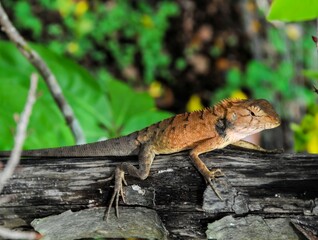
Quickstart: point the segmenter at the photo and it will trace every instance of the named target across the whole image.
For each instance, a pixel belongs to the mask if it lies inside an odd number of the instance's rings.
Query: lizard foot
[[[219,199],[223,201],[223,199],[220,194],[214,186],[212,182],[215,178],[219,177],[224,176],[223,172],[219,169],[214,169],[216,170],[212,170],[208,172],[208,176],[204,176],[204,177],[206,181],[210,186]]]
[[[209,176],[212,180],[218,177],[225,176],[223,172],[219,169],[213,169],[215,170],[210,170],[209,175]]]
[[[107,209],[105,212],[104,219],[105,220],[107,221],[110,213],[111,208],[115,200],[115,206],[116,216],[119,217],[118,205],[119,201],[119,197],[121,196],[124,203],[126,203],[123,188],[123,182],[126,186],[127,184],[127,183],[124,177],[125,172],[118,167],[115,170],[114,174],[109,178],[106,180],[110,180],[114,178],[115,178],[115,182],[114,191]]]

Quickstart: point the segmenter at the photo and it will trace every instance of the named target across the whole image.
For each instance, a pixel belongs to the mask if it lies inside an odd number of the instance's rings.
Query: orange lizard
[[[262,151],[266,151],[259,146],[240,140],[248,136],[266,129],[270,129],[280,125],[280,120],[278,115],[268,101],[261,99],[257,100],[224,100],[212,107],[199,111],[188,113],[179,114],[173,117],[166,119],[141,130],[130,134],[126,136],[99,142],[75,146],[55,148],[23,151],[22,156],[46,156],[63,157],[96,156],[123,156],[138,155],[139,161],[139,169],[128,162],[124,162],[118,165],[115,170],[113,175],[106,180],[115,179],[114,191],[104,218],[108,219],[111,208],[115,200],[115,205],[116,215],[119,216],[118,209],[119,196],[125,201],[123,187],[126,183],[124,175],[128,174],[143,180],[148,177],[152,163],[156,155],[163,154],[169,154],[178,152],[188,150],[191,158],[195,166],[221,200],[220,196],[213,186],[211,181],[216,177],[223,175],[220,169],[209,170],[199,157],[200,154],[225,147],[230,144],[242,147],[246,147]],[[0,155],[8,155],[10,152],[0,152]]]

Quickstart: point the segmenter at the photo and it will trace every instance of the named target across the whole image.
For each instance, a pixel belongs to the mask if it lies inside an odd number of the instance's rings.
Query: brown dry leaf
[[[210,66],[210,60],[208,58],[201,54],[195,54],[191,56],[188,59],[189,64],[193,66],[195,72],[201,74],[207,74],[209,70]]]
[[[203,44],[212,40],[213,36],[213,30],[211,26],[207,25],[202,25],[192,38],[190,43],[189,48],[193,49],[197,49],[197,50],[201,49]]]
[[[250,32],[253,33],[258,33],[260,31],[261,27],[261,25],[259,21],[254,19],[255,20],[251,21],[249,28],[250,26]]]
[[[139,78],[139,74],[138,69],[134,66],[129,66],[125,67],[122,71],[123,76],[128,79],[137,79]]]
[[[199,29],[197,33],[198,36],[202,41],[207,42],[211,40],[213,36],[213,30],[211,26],[207,25],[202,25]]]
[[[215,47],[219,48],[222,52],[225,47],[225,43],[223,37],[219,36],[218,36],[215,41],[214,43]]]
[[[156,104],[159,108],[167,108],[171,107],[174,103],[175,100],[173,91],[169,88],[167,86],[163,86],[164,90],[163,89],[163,93],[159,98],[155,98]]]
[[[230,68],[231,64],[229,60],[225,58],[219,58],[218,60],[217,58],[216,64],[216,68],[221,71],[224,71]]]
[[[255,12],[256,8],[256,4],[255,6],[254,2],[250,1],[249,0],[246,4],[246,9],[250,12]]]

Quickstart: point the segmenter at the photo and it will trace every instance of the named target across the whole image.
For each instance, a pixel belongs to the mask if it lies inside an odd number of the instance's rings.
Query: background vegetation
[[[312,86],[317,77],[318,55],[310,35],[316,35],[316,22],[268,22],[265,17],[269,12],[269,4],[264,0],[261,6],[254,1],[203,1],[199,3],[187,1],[67,0],[58,0],[18,1],[8,0],[3,3],[12,21],[26,39],[34,42],[34,47],[46,61],[56,75],[83,128],[88,142],[123,135],[179,112],[196,110],[228,97],[240,97],[265,98],[272,102],[283,118],[283,134],[275,138],[278,145],[283,143],[285,148],[318,153],[318,108]],[[33,68],[2,33],[0,45],[0,106],[1,110],[0,123],[0,149],[8,149],[12,147],[16,116],[22,109],[29,85],[29,78]],[[45,85],[41,83],[37,102],[32,116],[26,148],[39,148],[74,144],[73,138]],[[308,10],[305,17],[299,16],[298,5],[288,4],[293,11],[281,11],[285,6],[276,6],[269,16],[270,19],[291,20],[307,20],[317,16]],[[313,5],[307,9],[315,9]]]

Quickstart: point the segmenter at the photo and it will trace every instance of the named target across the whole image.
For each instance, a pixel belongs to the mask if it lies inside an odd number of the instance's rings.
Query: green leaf
[[[111,80],[108,84],[109,89],[112,89],[108,93],[111,105],[114,127],[116,130],[117,128],[116,135],[122,135],[121,130],[125,125],[131,118],[139,115],[150,110],[154,110],[155,108],[154,100],[146,93],[135,93],[131,88],[124,84],[118,81]],[[148,125],[142,124],[143,128]],[[148,123],[152,121],[146,121]]]
[[[122,134],[125,135],[134,131],[137,129],[139,129],[138,130],[157,122],[170,117],[172,116],[172,114],[167,112],[157,112],[152,110],[148,110],[135,116],[132,116],[127,122],[122,130]]]
[[[63,34],[63,30],[61,26],[57,24],[51,24],[47,26],[48,33],[54,36],[61,36]]]
[[[303,70],[302,73],[304,76],[309,78],[316,79],[317,81],[318,77],[318,71],[316,70],[311,70],[307,69],[309,70]]]
[[[47,63],[52,70],[60,84],[63,90],[64,95],[72,107],[82,127],[89,142],[95,141],[101,138],[106,138],[118,136],[132,132],[170,116],[170,114],[156,110],[154,100],[146,93],[137,93],[131,88],[125,84],[115,80],[112,76],[104,72],[99,75],[100,84],[84,69],[75,63],[48,50],[44,46],[32,45]],[[26,98],[29,87],[29,79],[32,72],[36,71],[20,53],[13,44],[4,41],[0,41],[0,50],[1,54],[0,63],[0,79],[1,83],[0,94],[0,137],[1,135],[0,143],[1,149],[8,149],[12,148],[13,142],[13,134],[16,124],[14,120],[14,115],[18,114],[22,111]],[[39,96],[35,105],[32,115],[29,127],[29,132],[25,147],[27,149],[34,148],[53,147],[74,144],[72,135],[44,82],[40,80],[38,90]]]
[[[178,58],[175,63],[176,68],[181,71],[185,69],[187,65],[187,63],[185,59],[183,58]]]
[[[228,73],[227,78],[227,82],[230,86],[234,88],[234,89],[239,88],[239,87],[241,80],[241,74],[240,70],[236,68],[232,68]]]
[[[268,34],[270,41],[275,49],[278,53],[283,54],[288,51],[285,41],[282,40],[283,36],[283,35],[280,31],[282,30],[274,28],[269,28],[268,30]]]
[[[316,0],[301,0],[303,1],[295,0],[274,0],[271,6],[269,13],[267,17],[267,20],[271,21],[275,20],[286,21],[286,22],[293,21],[303,21],[310,20],[314,19],[318,17],[318,1]]]
[[[94,141],[102,137],[108,136],[108,133],[100,127],[101,124],[105,125],[107,122],[107,100],[96,81],[87,71],[68,59],[57,55],[43,47],[36,45],[32,45],[47,63],[54,73],[62,88],[65,96],[73,108],[84,130],[88,141]],[[0,132],[1,138],[6,140],[0,143],[2,147],[12,147],[12,132],[15,128],[15,123],[13,120],[13,114],[20,113],[23,108],[29,86],[29,81],[31,73],[36,71],[20,53],[15,46],[8,42],[0,41],[0,50],[1,54],[0,63],[0,79],[1,83],[0,94],[0,100],[1,118],[5,125],[0,127]],[[29,129],[30,133],[25,144],[26,148],[45,147],[52,147],[62,145],[70,145],[74,143],[71,133],[44,82],[40,80],[38,90],[39,96],[35,105],[31,120]]]
[[[35,37],[39,37],[41,33],[42,29],[42,24],[40,20],[36,17],[33,14],[31,10],[31,6],[29,2],[23,1],[18,1],[16,5],[14,11],[15,9],[15,15],[18,16],[17,18],[19,25],[23,27],[24,28],[32,30],[33,34]],[[22,16],[23,16],[23,18],[19,17]]]
[[[155,122],[159,121],[163,119],[171,116],[171,114],[166,112],[156,110],[155,104],[154,100],[150,97],[148,93],[140,92],[135,92],[132,88],[125,84],[121,82],[117,81],[105,71],[100,71],[98,75],[102,82],[101,88],[106,90],[108,97],[110,105],[110,112],[106,115],[110,116],[111,122],[111,127],[107,126],[110,130],[110,136],[115,137],[127,134],[145,127]]]

